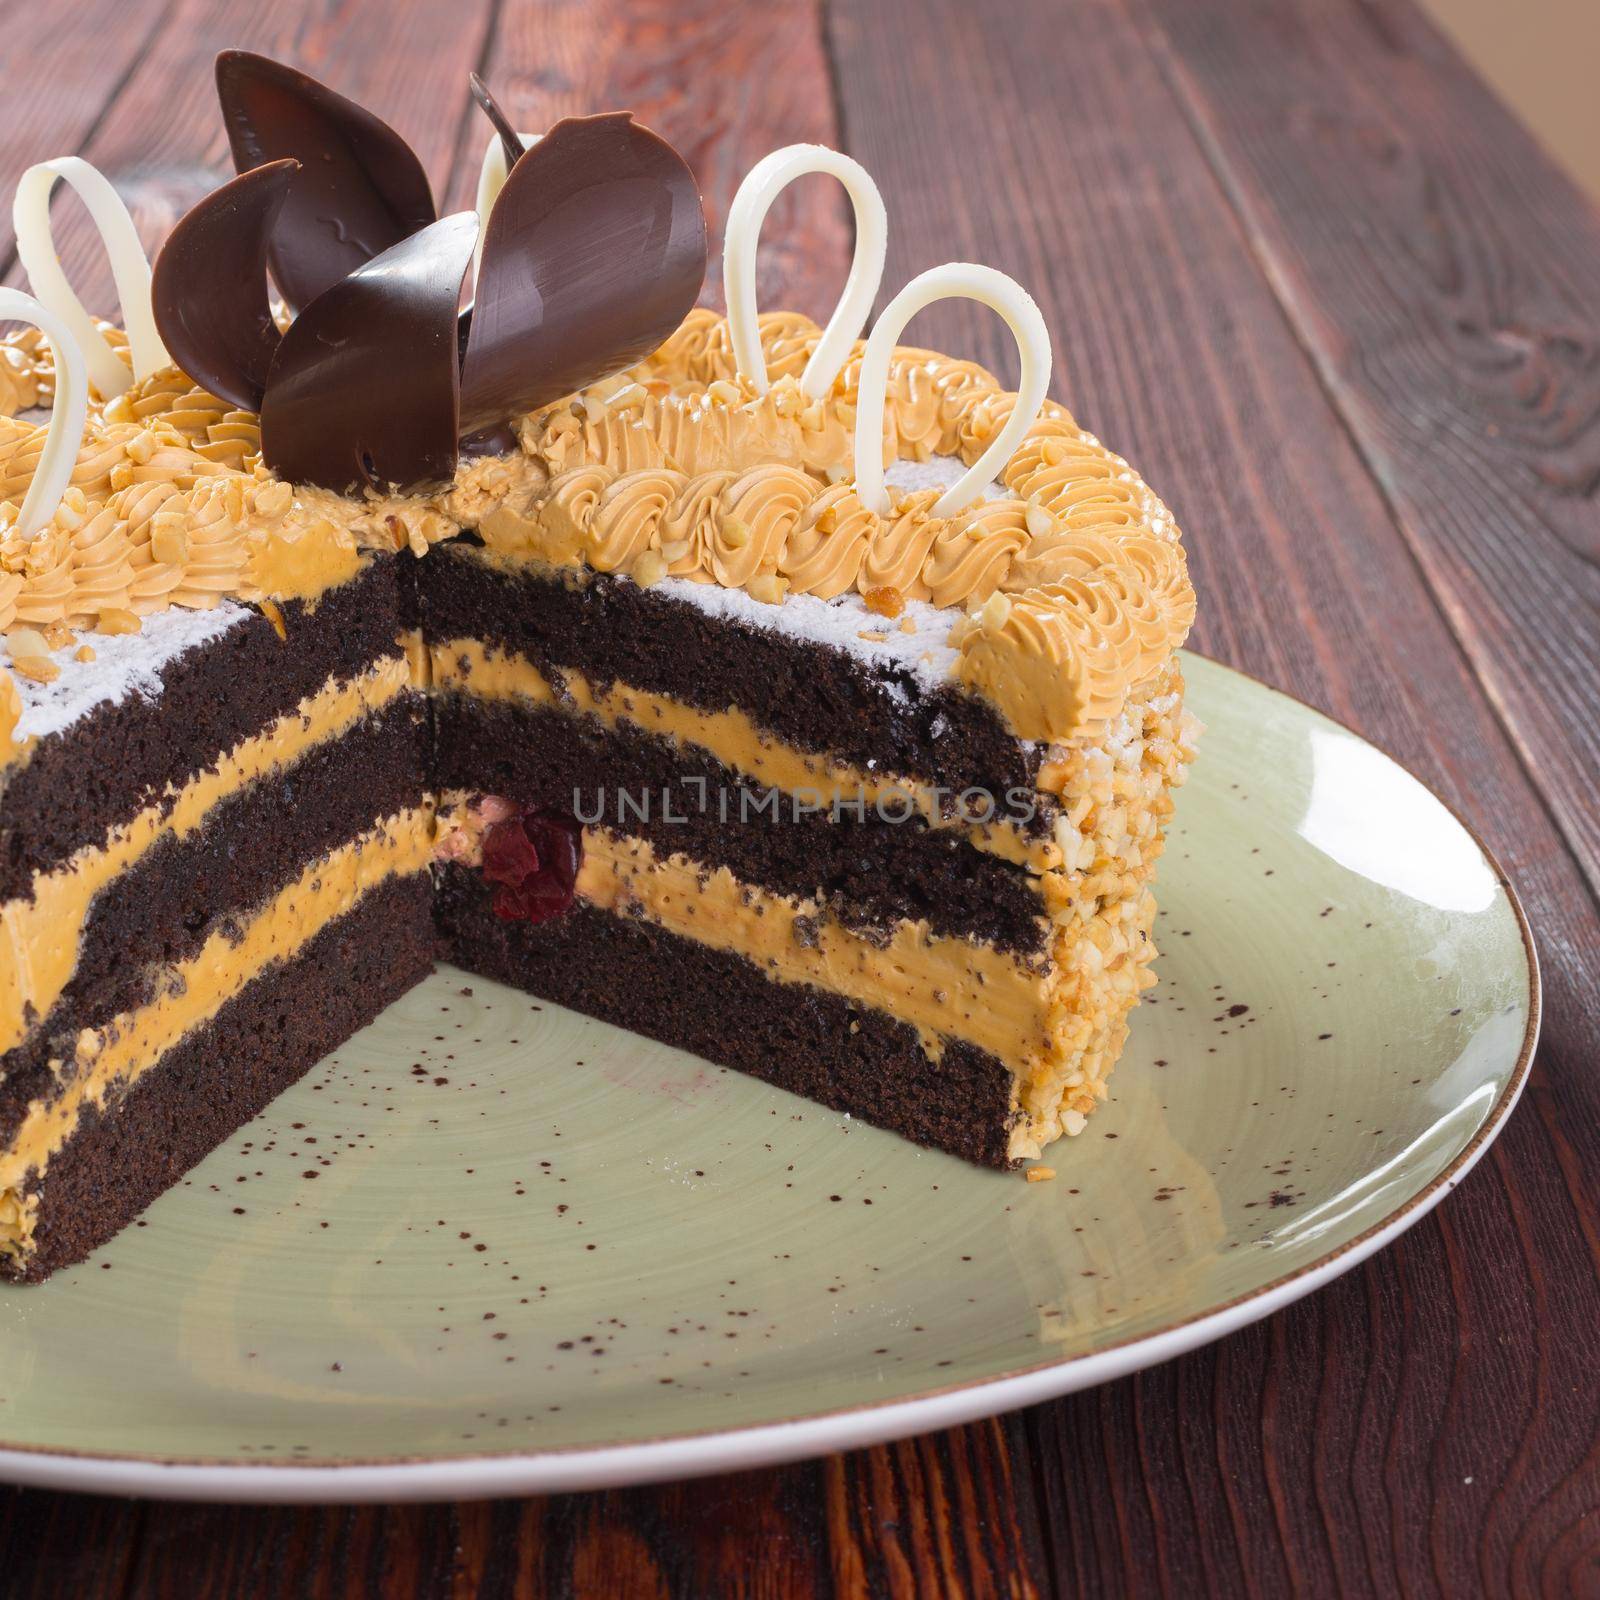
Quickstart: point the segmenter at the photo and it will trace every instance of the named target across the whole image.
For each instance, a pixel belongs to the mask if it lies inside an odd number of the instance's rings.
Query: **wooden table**
[[[1600,1595],[1600,643],[1600,219],[1406,0],[767,0],[334,0],[303,6],[259,0],[0,0],[0,184],[33,160],[77,150],[119,182],[152,242],[226,165],[208,67],[218,47],[242,45],[299,62],[392,119],[412,140],[452,206],[468,203],[484,129],[464,96],[468,69],[483,70],[525,128],[574,112],[629,106],[690,156],[716,222],[743,170],[774,145],[812,139],[847,148],[874,171],[892,208],[889,285],[948,257],[990,261],[1030,285],[1053,323],[1060,392],[1082,419],[1136,461],[1180,513],[1203,603],[1195,644],[1350,721],[1421,774],[1487,836],[1526,901],[1545,955],[1546,1033],[1521,1110],[1469,1181],[1404,1239],[1309,1301],[1216,1345],[1129,1380],[978,1426],[804,1466],[662,1488],[501,1504],[307,1511],[166,1506],[0,1490],[0,1592],[8,1596],[681,1595],[751,1594]],[[824,313],[842,279],[850,238],[841,196],[815,179],[779,203],[763,255],[763,301]],[[918,338],[1008,368],[1001,330],[970,306],[919,321]],[[106,283],[81,230],[71,237],[76,281]],[[0,267],[17,280],[8,221],[0,221]]]

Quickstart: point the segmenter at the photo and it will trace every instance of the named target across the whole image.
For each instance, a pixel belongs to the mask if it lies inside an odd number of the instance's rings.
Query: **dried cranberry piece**
[[[492,826],[484,836],[482,871],[486,880],[497,885],[493,903],[494,914],[502,919],[539,923],[564,913],[572,903],[581,856],[581,828],[573,818],[536,808],[505,819]]]

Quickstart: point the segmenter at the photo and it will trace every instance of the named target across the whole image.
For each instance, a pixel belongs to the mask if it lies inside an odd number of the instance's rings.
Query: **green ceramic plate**
[[[1537,975],[1525,922],[1496,865],[1445,807],[1385,755],[1303,706],[1211,663],[1192,660],[1192,703],[1209,728],[1162,868],[1161,983],[1140,1012],[1108,1106],[1051,1156],[1055,1183],[980,1172],[717,1067],[445,969],[220,1149],[108,1249],[41,1288],[0,1290],[0,1477],[68,1487],[231,1499],[398,1499],[541,1491],[677,1476],[791,1458],[947,1425],[1102,1381],[1229,1332],[1319,1286],[1410,1225],[1464,1175],[1515,1103],[1537,1031]]]

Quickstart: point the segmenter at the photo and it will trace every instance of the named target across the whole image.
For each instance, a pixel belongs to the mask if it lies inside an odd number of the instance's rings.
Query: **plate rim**
[[[1476,828],[1446,799],[1383,746],[1310,702],[1200,652],[1187,649],[1180,653],[1287,701],[1377,750],[1416,781],[1460,825],[1489,865],[1517,923],[1527,967],[1528,1017],[1516,1062],[1486,1119],[1444,1168],[1388,1216],[1310,1263],[1235,1298],[1149,1333],[1134,1335],[1093,1353],[1045,1360],[983,1379],[803,1416],[687,1434],[456,1457],[387,1456],[364,1460],[278,1462],[146,1456],[0,1442],[0,1481],[19,1486],[178,1500],[245,1503],[330,1504],[433,1502],[621,1487],[779,1465],[964,1424],[1086,1389],[1169,1360],[1262,1320],[1348,1272],[1420,1221],[1469,1174],[1504,1128],[1525,1087],[1540,1035],[1543,1007],[1541,964],[1527,912],[1506,871]]]

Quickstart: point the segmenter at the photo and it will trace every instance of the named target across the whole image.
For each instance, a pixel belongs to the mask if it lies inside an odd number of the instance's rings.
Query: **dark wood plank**
[[[218,50],[233,46],[255,49],[299,65],[387,117],[411,142],[439,187],[450,172],[467,112],[466,73],[479,61],[491,19],[490,0],[463,0],[446,8],[421,0],[382,5],[350,4],[315,10],[261,5],[257,0],[179,0],[161,20],[130,73],[118,69],[125,53],[122,28],[102,23],[101,41],[92,48],[104,84],[116,88],[78,152],[104,171],[128,201],[148,250],[154,250],[178,216],[231,170],[210,67]],[[108,314],[115,310],[114,293],[96,233],[76,203],[58,199],[57,243],[71,280],[90,309]],[[64,152],[51,147],[33,152],[32,159]],[[14,263],[7,281],[20,281],[20,270]]]
[[[91,1597],[121,1595],[125,1590],[140,1546],[146,1508],[129,1501],[0,1489],[0,1592],[9,1600],[57,1600],[64,1595]]]
[[[0,58],[0,194],[7,202],[0,210],[0,276],[13,267],[14,245],[9,198],[22,171],[40,160],[78,153],[129,73],[136,71],[172,1],[168,0],[93,0],[63,8],[25,4],[12,5],[0,18],[5,45]]]
[[[682,151],[700,181],[710,226],[712,261],[705,303],[721,305],[720,226],[737,184],[752,164],[775,147],[794,142],[839,143],[817,4],[813,1],[753,9],[706,0],[552,0],[543,4],[509,4],[501,12],[487,66],[494,90],[520,129],[539,132],[562,116],[628,108]],[[773,207],[757,274],[761,304],[793,306],[824,317],[844,280],[850,240],[846,209],[837,185],[812,177],[796,185]],[[454,205],[470,206],[488,125],[476,117],[449,191]]]
[[[825,1592],[901,1598],[940,1593],[983,1599],[1040,1594],[1028,1575],[1035,1532],[1019,1525],[1006,1435],[1023,1427],[1014,1417],[815,1464],[621,1492],[439,1507],[293,1509],[150,1505],[18,1492],[0,1496],[0,1552],[9,1551],[9,1537],[46,1535],[36,1563],[41,1583],[81,1569],[85,1596],[108,1593],[192,1600],[297,1600],[303,1596],[629,1596],[739,1597],[798,1600]],[[56,1591],[22,1586],[18,1598]],[[69,1554],[92,1542],[96,1555]]]
[[[1600,757],[1594,666],[1600,647],[1600,214],[1407,0],[1231,0],[1199,10],[1181,0],[1141,0],[1160,32],[1168,75],[1340,413],[1391,501],[1399,525],[1593,885],[1600,885],[1600,810],[1592,795]]]
[[[1034,1484],[1016,1479],[1019,1465],[1028,1459],[1021,1417],[1011,1417],[832,1458],[825,1463],[830,1571],[833,1593],[912,1600],[921,1595],[950,1594],[985,1600],[999,1596],[1034,1597],[1044,1592],[1034,1578],[1044,1571],[1044,1547],[1038,1530]]]
[[[1147,1375],[1028,1415],[1053,1579],[1066,1593],[1581,1592],[1600,1500],[1593,1448],[1600,1428],[1600,1214],[1591,1173],[1600,1165],[1600,1087],[1593,1069],[1600,998],[1600,944],[1594,904],[1574,856],[1554,828],[1375,481],[1252,252],[1252,242],[1164,74],[1143,16],[1115,3],[1086,8],[1043,49],[1044,7],[1015,0],[978,9],[950,0],[916,6],[839,2],[831,11],[842,115],[853,152],[874,170],[891,204],[890,287],[935,260],[972,255],[1013,271],[1038,294],[1057,338],[1063,398],[1170,496],[1185,526],[1203,601],[1199,645],[1328,708],[1400,754],[1484,829],[1530,904],[1549,959],[1546,1044],[1524,1107],[1482,1169],[1397,1248],[1270,1324]],[[913,335],[1010,367],[1001,333],[983,312],[957,307],[920,318]],[[1271,51],[1256,51],[1251,82],[1232,81],[1233,99],[1256,97],[1278,69]]]
[[[227,1600],[244,1595],[253,1600],[302,1600],[306,1597],[381,1596],[385,1600],[451,1594],[459,1574],[468,1572],[458,1523],[446,1507],[250,1508],[194,1505],[151,1505],[145,1533],[122,1594],[164,1600]],[[475,1588],[455,1592],[494,1592]]]

